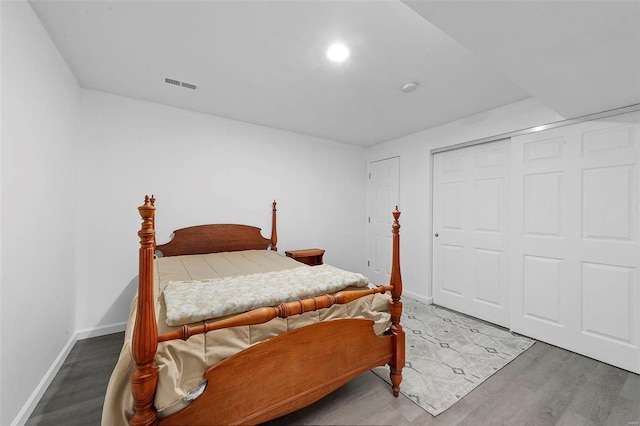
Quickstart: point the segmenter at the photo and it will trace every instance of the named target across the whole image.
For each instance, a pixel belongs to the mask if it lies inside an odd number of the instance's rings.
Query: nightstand
[[[323,263],[323,256],[326,250],[319,249],[313,248],[315,249],[307,249],[299,250],[285,251],[286,256],[294,259],[299,262],[304,263],[311,266],[322,265]]]

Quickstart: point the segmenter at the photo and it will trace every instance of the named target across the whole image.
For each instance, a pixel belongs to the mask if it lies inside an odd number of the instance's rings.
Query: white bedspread
[[[163,291],[166,308],[166,321],[169,326],[177,326],[239,313],[266,306],[275,306],[282,303],[333,293],[349,287],[368,288],[368,279],[361,274],[345,271],[329,265],[322,265],[311,267],[304,265],[294,269],[204,280],[170,281]]]

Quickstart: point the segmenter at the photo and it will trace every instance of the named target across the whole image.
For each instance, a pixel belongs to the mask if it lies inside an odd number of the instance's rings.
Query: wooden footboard
[[[183,339],[218,328],[261,323],[276,317],[286,317],[347,302],[367,294],[391,291],[392,299],[390,303],[391,327],[384,336],[377,336],[373,330],[373,321],[361,319],[334,320],[301,328],[272,338],[257,344],[211,367],[205,374],[208,385],[204,393],[187,407],[179,412],[160,420],[161,425],[249,424],[263,422],[288,413],[314,402],[360,374],[374,367],[389,364],[393,395],[398,396],[405,359],[405,337],[400,321],[402,312],[399,246],[399,210],[394,211],[393,238],[393,261],[389,285],[375,289],[341,293],[286,303],[273,308],[262,308],[208,325],[196,327],[184,327],[178,331],[158,336],[154,304],[153,281],[155,241],[154,218],[155,210],[153,198],[145,197],[145,204],[138,209],[141,214],[139,280],[138,301],[132,343],[132,354],[136,367],[131,379],[131,389],[135,403],[135,412],[130,421],[131,425],[154,425],[159,423],[153,403],[158,377],[154,359],[158,342],[175,339]],[[196,240],[200,229],[186,228],[191,231],[175,233],[173,246],[166,245],[162,248],[184,246],[177,250],[170,249],[171,255],[189,253],[193,250],[183,236]],[[243,249],[237,238],[230,236],[228,226],[238,227],[245,233],[244,225],[223,225],[224,234],[235,250]],[[274,201],[272,238],[263,242],[275,249],[277,238],[275,231],[275,205]],[[212,235],[206,234],[216,242],[208,245],[218,251],[226,251],[224,245]],[[200,241],[196,241],[196,251],[200,252],[203,246]],[[247,227],[254,236],[256,227]]]
[[[161,425],[205,425],[256,424],[275,418],[311,404],[352,379],[376,366],[382,366],[392,361],[393,336],[377,336],[373,330],[373,321],[362,319],[342,319],[312,325],[283,334],[251,347],[217,364],[208,370],[205,377],[209,384],[205,393],[180,412],[160,420]]]

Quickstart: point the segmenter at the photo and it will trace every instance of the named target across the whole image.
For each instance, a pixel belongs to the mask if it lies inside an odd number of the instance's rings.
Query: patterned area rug
[[[453,312],[435,305],[429,305],[404,297],[402,323],[406,336],[406,365],[403,371],[403,380],[401,384],[401,392],[431,414],[435,416],[446,410],[489,377],[534,344],[533,340],[513,334],[507,330]],[[378,376],[389,382],[389,367],[381,367],[373,370]]]

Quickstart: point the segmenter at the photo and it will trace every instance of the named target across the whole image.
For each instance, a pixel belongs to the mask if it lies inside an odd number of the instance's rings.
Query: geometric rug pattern
[[[408,298],[403,298],[403,312],[401,323],[406,335],[406,364],[403,370],[403,378],[400,388],[402,393],[435,417],[450,407],[497,371],[533,345],[535,341],[512,333],[508,330],[487,323],[434,305],[430,305]],[[373,370],[378,376],[389,382],[389,367],[378,367]]]

